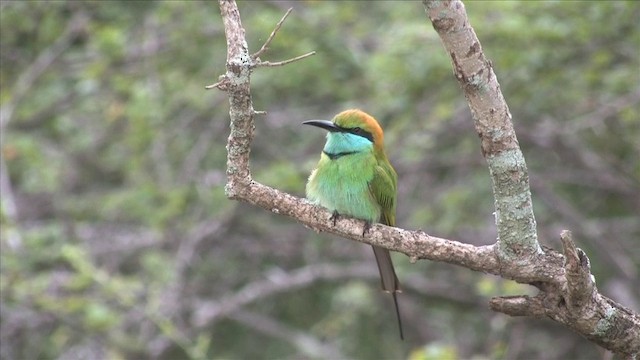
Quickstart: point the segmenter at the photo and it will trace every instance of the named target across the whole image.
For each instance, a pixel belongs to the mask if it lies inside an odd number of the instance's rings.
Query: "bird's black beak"
[[[333,132],[339,132],[343,131],[343,129],[334,124],[332,121],[326,120],[307,120],[309,121],[304,121],[302,124],[310,125],[322,128],[328,131]]]

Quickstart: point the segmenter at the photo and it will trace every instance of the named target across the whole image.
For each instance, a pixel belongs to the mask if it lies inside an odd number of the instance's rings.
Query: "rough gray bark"
[[[541,291],[535,296],[496,297],[490,300],[491,309],[513,316],[546,317],[565,325],[590,340],[624,357],[633,358],[640,352],[640,316],[600,294],[595,285],[586,254],[576,247],[568,231],[561,235],[564,255],[549,249],[541,249],[538,242],[526,167],[511,121],[511,116],[490,63],[483,54],[481,45],[469,23],[462,1],[424,0],[425,9],[451,58],[455,75],[461,85],[469,104],[493,182],[499,240],[493,245],[477,247],[466,243],[434,237],[420,231],[411,231],[379,224],[372,225],[366,237],[362,237],[362,221],[342,217],[334,226],[329,212],[306,201],[254,181],[251,177],[249,162],[250,145],[254,135],[254,116],[258,113],[253,109],[249,87],[251,71],[257,67],[280,65],[305,57],[311,54],[278,63],[263,62],[259,58],[279,27],[281,21],[260,51],[250,55],[237,7],[234,1],[220,0],[219,4],[224,22],[228,48],[227,71],[213,87],[226,91],[229,97],[231,126],[227,146],[228,153],[226,194],[229,198],[244,201],[281,215],[290,217],[317,231],[323,231],[368,244],[384,247],[407,255],[414,261],[426,259],[454,264],[537,287]]]
[[[481,151],[487,162],[493,183],[496,222],[498,230],[498,248],[501,258],[505,261],[517,261],[541,252],[537,239],[536,224],[532,205],[527,168],[511,120],[511,114],[502,94],[490,61],[485,56],[473,28],[469,24],[461,1],[444,2],[434,1],[423,1],[428,16],[439,35],[445,48],[451,59],[455,77],[462,87],[474,120],[474,124],[481,141]]]

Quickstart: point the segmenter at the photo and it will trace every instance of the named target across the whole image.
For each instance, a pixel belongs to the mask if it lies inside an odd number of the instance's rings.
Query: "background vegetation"
[[[1,359],[154,358],[398,358],[427,359],[460,358],[601,358],[602,349],[545,320],[511,318],[487,310],[489,296],[532,291],[517,284],[444,264],[423,261],[412,265],[401,254],[395,257],[404,292],[401,297],[407,340],[399,341],[390,299],[380,293],[374,260],[367,246],[315,233],[292,221],[224,198],[226,142],[228,127],[228,102],[224,92],[203,90],[225,71],[226,44],[217,4],[197,1],[130,2],[126,1],[2,1],[0,18],[2,113],[1,181],[0,354]],[[251,50],[257,51],[288,6],[296,8],[262,60],[280,60],[314,50],[318,55],[282,68],[259,69],[253,76],[254,107],[268,113],[258,119],[251,163],[257,180],[303,197],[306,177],[315,164],[324,139],[321,132],[299,125],[305,119],[329,118],[345,108],[360,107],[377,117],[385,128],[389,155],[400,177],[398,226],[476,244],[491,244],[496,238],[490,181],[466,103],[452,76],[451,65],[419,2],[252,1],[239,3]],[[590,257],[602,293],[639,312],[640,215],[640,3],[632,1],[532,2],[468,2],[466,6],[472,23],[500,79],[529,168],[540,239],[547,246],[559,248],[559,230],[567,228]],[[224,303],[235,305],[226,317],[214,318]]]

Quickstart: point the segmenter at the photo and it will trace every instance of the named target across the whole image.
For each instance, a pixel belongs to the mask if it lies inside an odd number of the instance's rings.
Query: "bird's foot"
[[[333,225],[335,228],[337,221],[340,216],[340,214],[336,211],[338,210],[334,210],[332,214],[332,215],[329,220],[331,220],[333,221]]]
[[[371,227],[372,225],[372,223],[368,221],[365,221],[363,227],[362,237],[365,237],[365,235]]]

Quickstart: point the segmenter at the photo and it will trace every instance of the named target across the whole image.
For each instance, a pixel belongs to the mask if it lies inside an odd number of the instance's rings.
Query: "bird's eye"
[[[360,133],[362,129],[360,127],[356,127],[351,130],[356,133]]]

